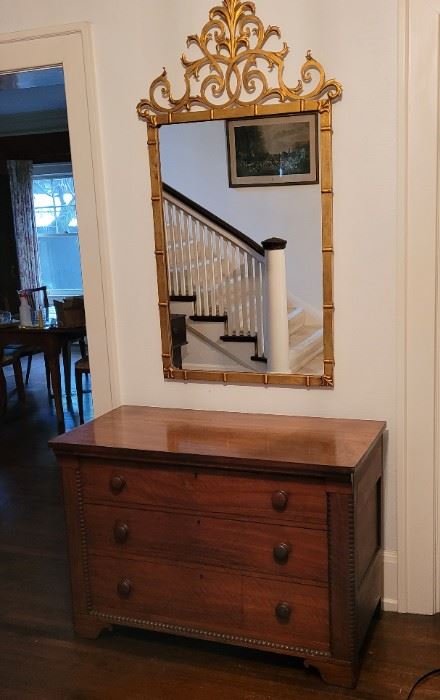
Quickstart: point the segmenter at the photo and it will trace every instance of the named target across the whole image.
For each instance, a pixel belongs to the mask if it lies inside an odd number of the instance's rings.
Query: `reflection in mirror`
[[[262,137],[258,152],[254,142],[248,142],[248,151],[253,154],[256,165],[246,163],[248,176],[251,168],[256,177],[245,178],[245,185],[233,186],[233,177],[240,174],[231,140],[231,121],[227,138],[227,121],[210,121],[165,125],[160,128],[159,140],[170,303],[174,366],[189,370],[214,370],[222,372],[278,372],[309,375],[323,375],[323,316],[321,194],[319,166],[319,143],[315,144],[315,170],[310,164],[310,151],[304,156],[304,136],[300,129],[290,126],[291,146],[281,139]],[[299,154],[312,174],[307,185],[296,183],[295,174],[288,185],[284,181],[288,168],[301,173],[301,164],[294,159]],[[303,121],[309,119],[317,141],[319,114],[300,115]],[[267,120],[253,119],[256,125]]]
[[[137,113],[147,124],[164,378],[173,380],[315,387],[334,387],[333,305],[333,233],[332,104],[342,96],[342,84],[326,77],[323,66],[308,50],[296,84],[284,81],[284,62],[289,50],[286,41],[273,50],[273,39],[282,39],[279,27],[264,24],[256,13],[255,4],[244,0],[223,0],[212,9],[200,33],[187,37],[188,53],[181,56],[184,73],[184,89],[176,93],[165,69],[151,82],[147,96],[137,103]]]

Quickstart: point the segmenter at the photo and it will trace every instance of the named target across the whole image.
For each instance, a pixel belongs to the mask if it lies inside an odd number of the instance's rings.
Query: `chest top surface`
[[[380,421],[284,416],[130,406],[122,406],[84,425],[54,439],[50,443],[57,454],[66,454],[133,459],[159,463],[171,463],[176,462],[204,466],[239,467],[291,473],[352,474],[377,442],[385,429],[385,423]]]

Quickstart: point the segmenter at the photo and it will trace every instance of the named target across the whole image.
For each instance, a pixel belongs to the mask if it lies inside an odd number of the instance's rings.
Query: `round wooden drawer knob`
[[[277,562],[282,564],[287,562],[289,558],[290,550],[290,546],[286,543],[280,543],[273,548],[273,553],[274,557]]]
[[[125,578],[118,583],[117,590],[120,597],[127,598],[129,597],[133,589],[132,583],[129,579]]]
[[[113,531],[114,535],[115,542],[122,544],[126,542],[129,534],[129,528],[127,523],[120,521],[116,521]]]
[[[124,477],[122,476],[113,476],[110,480],[110,489],[115,493],[119,493],[123,490],[126,485],[126,481]]]
[[[282,602],[281,602],[276,605],[275,611],[277,618],[281,621],[286,622],[290,619],[291,613],[291,607],[288,603]]]
[[[288,495],[285,491],[281,490],[273,493],[272,496],[272,506],[275,511],[281,512],[285,510],[287,506],[289,500]]]

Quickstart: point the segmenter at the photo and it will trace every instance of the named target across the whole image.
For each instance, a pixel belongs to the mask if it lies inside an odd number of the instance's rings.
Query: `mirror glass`
[[[159,140],[173,353],[173,366],[189,370],[214,370],[228,372],[270,372],[267,362],[270,351],[267,324],[269,311],[267,297],[269,255],[273,257],[272,284],[278,305],[285,306],[278,318],[288,343],[288,374],[323,375],[323,281],[320,165],[319,150],[319,114],[301,115],[303,124],[289,123],[289,115],[274,125],[267,118],[236,120],[232,123],[221,120],[164,125],[159,128]],[[287,242],[283,251],[281,242],[268,244],[269,250],[262,250],[261,243],[273,238]],[[314,150],[304,128],[314,135]]]

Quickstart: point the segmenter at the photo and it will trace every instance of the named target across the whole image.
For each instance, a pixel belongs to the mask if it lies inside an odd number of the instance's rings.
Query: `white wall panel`
[[[171,78],[181,76],[178,60],[188,33],[199,32],[212,4],[209,0],[134,0],[124,3],[114,0],[39,0],[1,0],[2,31],[15,31],[65,22],[90,21],[94,39],[97,83],[98,121],[102,146],[106,203],[107,237],[109,245],[119,381],[122,403],[273,413],[387,419],[390,433],[386,471],[385,544],[389,550],[396,550],[396,474],[395,453],[396,381],[396,224],[397,92],[397,0],[350,0],[257,0],[257,11],[266,24],[280,24],[284,40],[293,48],[287,62],[287,81],[295,85],[307,48],[323,63],[329,75],[343,82],[344,96],[334,109],[335,359],[335,389],[330,391],[207,384],[165,383],[162,375],[156,283],[145,125],[136,119],[135,104],[146,95],[148,83],[167,65]]]

